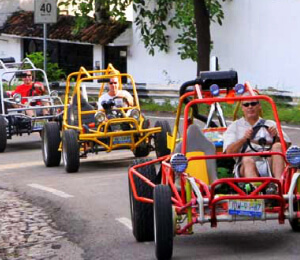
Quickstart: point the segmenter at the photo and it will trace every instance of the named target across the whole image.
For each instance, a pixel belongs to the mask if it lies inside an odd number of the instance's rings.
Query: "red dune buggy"
[[[252,89],[249,83],[237,84],[237,73],[233,71],[220,71],[216,72],[203,72],[198,79],[184,83],[180,89],[180,98],[175,125],[172,134],[167,136],[168,144],[171,154],[151,161],[135,161],[133,166],[129,170],[129,189],[133,234],[138,242],[155,240],[156,259],[168,259],[172,257],[174,235],[184,235],[193,233],[193,224],[209,224],[215,228],[219,222],[278,220],[281,225],[287,219],[294,231],[300,231],[299,182],[300,148],[292,145],[287,151],[275,103],[270,97],[263,95],[255,95],[256,90]],[[235,119],[238,114],[238,106],[242,101],[256,99],[271,105],[283,153],[272,152],[262,136],[258,137],[263,149],[247,153],[224,154],[222,150],[222,136],[227,127],[222,111],[223,107],[237,105],[233,115]],[[271,172],[269,177],[245,178],[235,178],[232,173],[235,162],[233,158],[248,156],[258,156],[267,158],[273,155],[278,155],[284,158],[285,167],[280,180],[273,177]],[[182,135],[178,138],[180,115],[185,103]],[[203,116],[200,108],[208,104],[211,108],[208,119]],[[265,191],[271,185],[276,186],[276,194],[270,194]],[[220,125],[211,120],[215,111],[217,115]],[[205,120],[205,126],[201,128],[196,121]],[[250,96],[242,96],[245,91],[250,92]]]

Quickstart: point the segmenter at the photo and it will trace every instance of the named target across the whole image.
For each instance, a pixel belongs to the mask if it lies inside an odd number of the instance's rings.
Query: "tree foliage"
[[[66,5],[70,4],[79,6],[79,10],[76,14],[78,17],[80,12],[83,20],[91,10],[92,2],[94,1],[95,6],[99,6],[106,7],[106,18],[111,19],[116,19],[120,21],[125,21],[125,9],[132,3],[136,15],[134,22],[140,30],[145,47],[150,54],[154,55],[156,50],[168,52],[171,40],[178,44],[178,53],[182,59],[191,59],[196,62],[199,57],[199,51],[197,48],[197,32],[195,12],[195,0],[109,0],[85,0],[81,1],[71,0],[64,0],[60,5]],[[206,12],[208,12],[210,21],[215,22],[221,25],[224,17],[221,4],[224,0],[202,0],[205,4]],[[170,39],[168,28],[176,28],[178,32],[176,39]],[[77,28],[84,28],[84,23],[78,18],[78,22],[82,27]],[[104,17],[99,15],[96,7],[96,16]],[[198,42],[201,38],[201,35],[198,35]],[[210,40],[210,34],[208,38],[203,40]],[[102,7],[99,11],[103,11]]]
[[[66,76],[62,69],[60,69],[57,63],[52,63],[49,61],[49,57],[47,57],[47,77],[49,81],[58,81],[66,77]],[[26,54],[26,57],[30,59],[37,68],[43,69],[44,67],[44,59],[43,52],[34,52],[30,54]],[[41,74],[38,74],[39,77],[38,80],[42,80],[43,79]]]
[[[134,5],[133,6],[137,15],[135,19],[135,22],[140,29],[143,36],[143,41],[147,49],[151,55],[155,55],[155,47],[162,51],[168,52],[169,48],[169,38],[167,30],[169,27],[178,29],[178,35],[174,42],[179,44],[178,53],[182,59],[191,59],[196,62],[198,56],[197,49],[197,43],[196,39],[197,34],[194,13],[194,0],[159,0],[153,1],[137,0],[133,0]],[[224,15],[219,0],[206,0],[205,2],[209,15],[211,21],[218,22],[221,26]]]

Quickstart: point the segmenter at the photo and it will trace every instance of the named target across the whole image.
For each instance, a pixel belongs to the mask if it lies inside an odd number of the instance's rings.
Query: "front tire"
[[[145,203],[135,200],[132,190],[131,185],[129,180],[129,193],[130,205],[131,217],[133,232],[134,236],[138,242],[152,241],[154,240],[153,211],[153,206],[149,203]],[[141,197],[145,197],[151,199],[153,198],[153,188],[148,185],[143,181],[139,178],[134,175],[133,177],[136,188],[137,194]],[[160,178],[161,177],[157,176],[154,164],[151,164],[137,169],[141,174],[147,178],[152,182],[156,184],[160,182]],[[151,160],[147,159],[139,159],[134,161],[132,166],[140,164]]]
[[[60,132],[60,126],[55,122],[49,122],[44,125],[44,127],[42,131],[42,145],[43,159],[46,166],[47,167],[59,166],[61,159],[61,153],[58,149],[61,141]]]
[[[294,232],[300,232],[300,219],[296,218],[295,218],[291,220],[289,220],[289,222],[291,227]],[[294,206],[294,210],[297,211],[299,211],[300,206],[300,202],[295,202],[293,206]]]
[[[4,152],[6,148],[7,142],[6,124],[4,117],[1,114],[0,116],[0,153]]]
[[[153,204],[154,210],[154,220],[155,242],[155,250],[157,259],[162,260],[171,259],[172,255],[173,247],[173,233],[174,235],[173,225],[172,204],[171,197],[172,195],[169,186],[163,185],[159,185],[154,188],[154,206]]]
[[[155,145],[155,149],[157,157],[157,158],[170,154],[170,149],[168,149],[167,144],[167,136],[168,132],[169,134],[171,133],[171,129],[169,124],[167,120],[166,122],[165,120],[163,121],[158,121],[155,123],[155,127],[161,127],[161,132],[155,134],[154,141]]]
[[[63,132],[63,158],[65,169],[68,173],[73,173],[78,171],[80,165],[79,150],[79,144],[77,138],[77,134],[74,129],[69,129],[64,131]]]

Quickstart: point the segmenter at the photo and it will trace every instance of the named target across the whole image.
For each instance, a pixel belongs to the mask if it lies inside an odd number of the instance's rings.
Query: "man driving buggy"
[[[110,100],[112,100],[117,97],[122,98],[124,98],[128,104],[128,106],[133,106],[133,98],[129,92],[125,90],[121,90],[119,89],[120,85],[119,82],[119,78],[116,76],[111,77],[109,83],[109,88],[108,92],[99,97],[98,102],[98,109],[103,109],[103,105],[102,107],[103,102],[107,102]]]
[[[11,93],[13,95],[17,93],[21,95],[22,99],[21,98],[21,103],[24,104],[28,103],[28,101],[25,97],[35,96],[42,95],[45,93],[45,89],[44,85],[40,82],[33,82],[32,77],[32,72],[30,71],[25,71],[22,75],[23,84],[17,86],[15,90]],[[35,111],[31,110],[26,110],[26,114],[29,116],[33,116]],[[43,115],[47,115],[49,113],[47,109],[43,109]],[[47,102],[42,102],[43,105],[49,105],[49,103]],[[37,101],[40,102],[42,101]]]
[[[265,120],[259,116],[262,109],[260,102],[257,99],[242,101],[242,107],[243,117],[233,122],[228,128],[224,134],[224,141],[223,150],[226,154],[251,152],[255,151],[248,144],[248,140],[255,141],[255,136],[263,135],[271,146],[270,148],[272,152],[282,152],[282,146],[279,139],[275,121],[271,120]],[[267,177],[269,176],[268,167],[265,160],[260,156],[246,156],[237,158],[234,172],[236,177]],[[280,179],[285,166],[285,163],[283,157],[279,155],[273,155],[267,159],[272,173],[273,177]],[[250,145],[257,151],[261,151],[261,147],[258,143]],[[284,141],[288,144],[290,144],[290,139],[283,131]],[[250,95],[247,91],[244,95]]]

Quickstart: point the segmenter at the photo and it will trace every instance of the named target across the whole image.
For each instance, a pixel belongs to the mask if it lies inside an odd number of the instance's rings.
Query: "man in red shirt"
[[[13,95],[17,93],[21,94],[22,97],[28,97],[32,96],[41,95],[45,92],[45,88],[43,84],[39,82],[33,82],[32,79],[32,75],[31,71],[27,71],[23,73],[23,84],[20,85],[16,87],[15,91],[12,92],[12,96]],[[33,110],[26,110],[26,114],[29,116],[33,116],[35,114]],[[21,102],[22,104],[26,104],[28,103],[28,99],[26,98],[22,98]],[[47,109],[43,109],[43,115],[47,115],[48,114],[48,110]],[[48,102],[43,102],[43,105],[48,105]],[[40,100],[39,102],[38,100],[37,104],[41,104]]]

